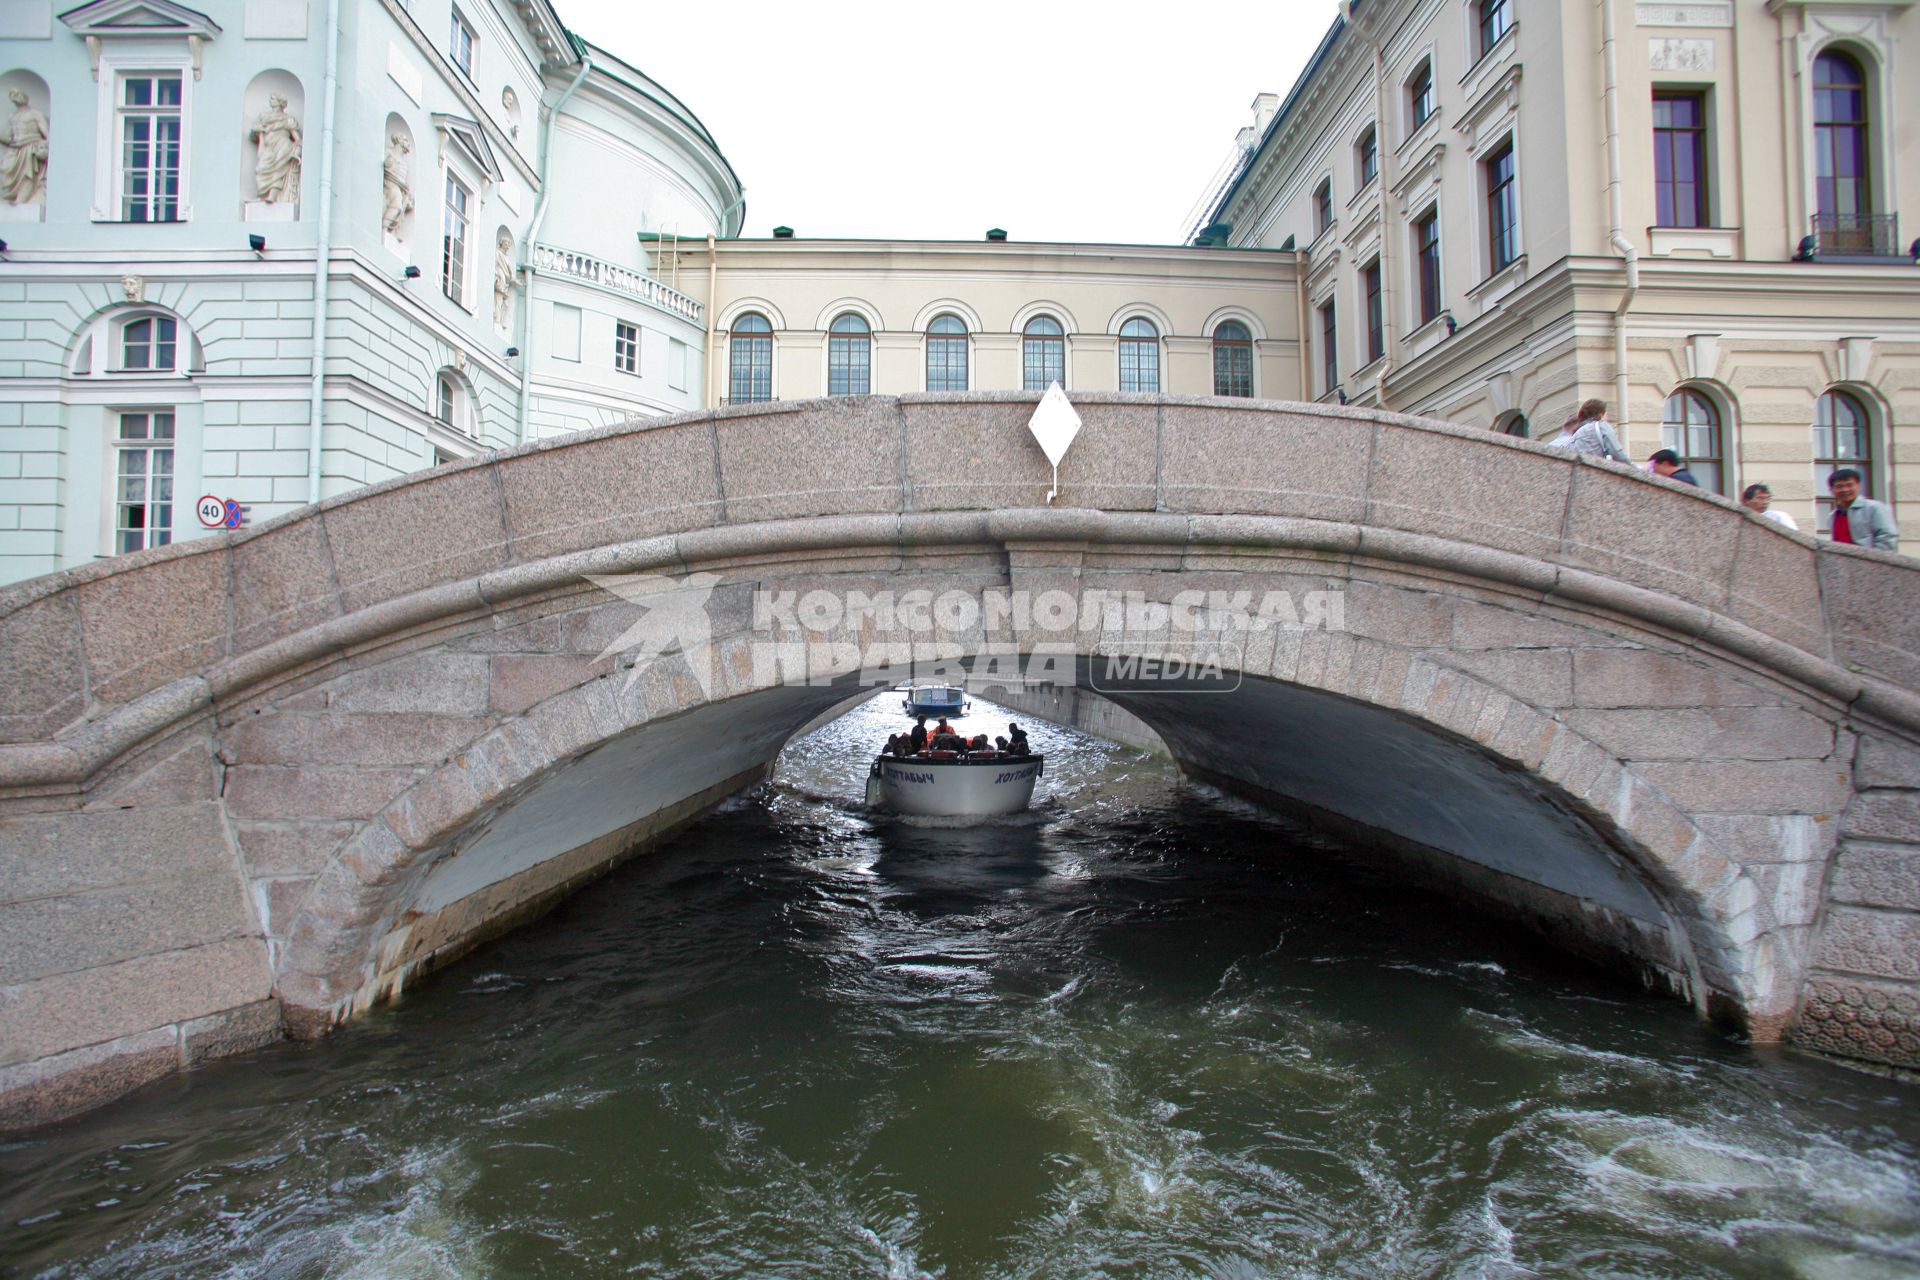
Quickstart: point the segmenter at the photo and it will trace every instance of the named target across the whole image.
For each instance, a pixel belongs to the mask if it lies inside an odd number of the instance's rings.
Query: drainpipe
[[[340,28],[340,0],[328,0],[320,168],[319,172],[317,234],[313,283],[314,298],[309,408],[309,503],[317,503],[321,498],[325,357],[331,241],[331,222]]]
[[[1311,392],[1311,310],[1306,283],[1307,278],[1308,250],[1295,249],[1297,311],[1298,315],[1298,368],[1300,380],[1300,399],[1311,402],[1317,398]]]
[[[1387,113],[1384,50],[1377,34],[1370,34],[1354,20],[1352,0],[1342,0],[1340,10],[1345,21],[1368,45],[1372,52],[1376,114],[1374,122],[1378,194],[1381,204],[1381,246],[1379,258],[1381,275],[1382,355],[1374,376],[1377,407],[1383,410],[1389,408],[1385,381],[1392,370],[1396,326],[1394,322],[1392,252],[1394,240],[1388,185],[1386,131]]]
[[[520,388],[515,441],[524,444],[529,430],[532,363],[530,340],[533,285],[537,273],[531,254],[548,207],[550,196],[548,177],[554,127],[562,110],[593,68],[590,50],[583,47],[580,51],[581,63],[579,71],[553,105],[543,123],[538,166],[539,193],[520,256],[519,269],[525,276],[517,331],[521,365]]]
[[[1614,0],[1601,0],[1603,34],[1602,51],[1605,81],[1605,109],[1610,245],[1624,260],[1625,286],[1614,317],[1614,348],[1616,364],[1615,404],[1623,445],[1629,420],[1626,318],[1640,286],[1638,250],[1624,235],[1623,180]]]
[[[706,336],[703,357],[705,368],[703,408],[718,408],[715,384],[717,373],[717,363],[714,358],[714,347],[716,336],[717,266],[717,243],[715,234],[709,232],[707,239],[709,262],[709,290],[706,305]],[[744,204],[744,193],[723,210],[718,220],[719,230],[724,234],[728,217]]]

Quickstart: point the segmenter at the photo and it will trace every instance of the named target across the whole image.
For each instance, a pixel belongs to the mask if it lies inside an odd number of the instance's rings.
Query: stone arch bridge
[[[14,1128],[69,1114],[178,1067],[285,1035],[317,1036],[760,778],[796,730],[859,693],[857,668],[874,653],[921,654],[913,612],[797,611],[765,601],[1058,592],[1178,605],[1211,621],[1237,597],[1339,600],[1338,619],[1262,618],[1219,651],[1238,688],[1204,696],[1124,681],[1106,695],[1154,727],[1189,773],[1365,836],[1424,874],[1666,987],[1745,1034],[1911,1067],[1920,1057],[1920,562],[1816,543],[1700,492],[1521,441],[1393,415],[1320,406],[1090,395],[1051,509],[1047,465],[1025,430],[1035,396],[979,393],[748,406],[565,437],[357,491],[264,525],[54,575],[0,590],[0,1116]],[[1136,639],[1101,610],[950,618],[940,655],[1043,654],[1077,678]],[[699,585],[704,634],[623,644],[646,609],[590,579],[646,574]]]

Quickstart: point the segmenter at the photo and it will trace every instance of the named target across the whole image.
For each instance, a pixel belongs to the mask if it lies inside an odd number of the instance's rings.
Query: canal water
[[[436,975],[402,1000],[314,1045],[284,1045],[167,1080],[95,1115],[0,1146],[0,1275],[65,1277],[1506,1277],[1915,1277],[1920,1264],[1920,1089],[1712,1034],[1683,1007],[1564,960],[1519,934],[1396,884],[1392,875],[1258,811],[1182,782],[1165,762],[1039,724],[1031,735],[1049,760],[1035,813],[965,830],[876,819],[860,809],[868,752],[902,721],[882,698],[791,746],[777,781],[591,887],[540,922]],[[1004,731],[1005,715],[983,707],[965,727]]]

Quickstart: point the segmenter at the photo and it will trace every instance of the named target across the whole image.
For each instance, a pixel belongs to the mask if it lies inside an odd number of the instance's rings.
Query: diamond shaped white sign
[[[1057,468],[1081,427],[1081,419],[1068,400],[1059,383],[1051,382],[1030,421],[1030,430],[1053,466]]]

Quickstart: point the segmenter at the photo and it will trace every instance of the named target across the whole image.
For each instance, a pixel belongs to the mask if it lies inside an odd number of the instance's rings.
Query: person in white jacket
[[[1789,529],[1798,530],[1797,522],[1786,512],[1770,509],[1772,498],[1771,489],[1766,484],[1756,483],[1746,486],[1742,493],[1741,504],[1751,511],[1782,524]]]

